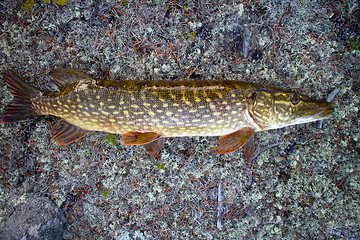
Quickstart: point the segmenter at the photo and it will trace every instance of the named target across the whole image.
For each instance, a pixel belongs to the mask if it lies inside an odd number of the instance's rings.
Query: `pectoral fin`
[[[154,141],[159,139],[161,136],[161,134],[153,132],[144,132],[146,133],[132,131],[131,132],[127,132],[122,135],[121,143],[125,144],[126,145],[143,145]]]
[[[164,138],[162,137],[158,139],[149,143],[145,144],[144,147],[149,153],[151,156],[156,157],[158,156],[158,154],[161,150],[164,144]]]
[[[219,140],[212,144],[217,145],[219,145],[211,149],[213,150],[217,150],[216,154],[222,154],[229,153],[235,151],[244,145],[249,139],[252,135],[254,131],[254,129],[247,127],[246,127],[227,135],[222,136]]]
[[[63,119],[61,119],[51,130],[51,135],[53,139],[57,144],[62,145],[66,145],[71,143],[83,137],[90,132],[88,131],[76,126],[69,123]]]

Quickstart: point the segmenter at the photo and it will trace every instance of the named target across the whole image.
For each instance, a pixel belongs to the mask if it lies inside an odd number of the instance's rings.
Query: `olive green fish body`
[[[121,134],[128,131],[155,132],[161,133],[165,137],[196,136],[216,136],[228,134],[251,124],[246,118],[245,111],[248,99],[253,90],[250,84],[240,84],[229,81],[217,81],[207,82],[203,81],[193,82],[188,81],[178,82],[122,81],[124,82],[106,81],[111,86],[106,86],[103,81],[98,80],[94,83],[84,81],[76,86],[76,91],[52,97],[43,96],[32,99],[35,106],[41,114],[48,114],[60,117],[72,124],[91,131],[103,131]]]

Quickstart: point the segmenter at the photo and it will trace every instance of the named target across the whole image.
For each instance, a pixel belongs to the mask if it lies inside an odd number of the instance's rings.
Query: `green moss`
[[[23,6],[22,5],[22,9],[26,12],[29,12],[30,10],[34,5],[34,0],[27,0]]]
[[[161,170],[159,169],[165,170],[165,163],[160,163],[162,164],[156,164],[157,170]]]
[[[350,38],[349,41],[351,45],[351,50],[358,50],[359,48],[359,44],[354,38]]]
[[[103,191],[102,194],[104,198],[107,198],[108,196],[108,191]]]
[[[32,7],[34,7],[35,1],[33,0],[27,0],[23,6],[22,5],[22,9],[26,12],[29,12]],[[59,5],[63,6],[66,5],[66,4],[68,0],[52,0]],[[52,1],[50,0],[42,0],[46,3],[50,3]]]
[[[114,147],[116,144],[116,138],[114,134],[109,133],[107,134],[107,138],[106,142],[111,143]]]
[[[129,1],[125,0],[121,2],[122,6],[126,8],[128,8],[128,2]]]

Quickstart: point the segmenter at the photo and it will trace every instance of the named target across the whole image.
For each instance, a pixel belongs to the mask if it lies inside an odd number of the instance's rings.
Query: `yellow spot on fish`
[[[214,112],[213,114],[214,116],[218,116],[221,115],[221,112]]]
[[[113,105],[108,106],[109,109],[113,109],[117,106]]]
[[[211,98],[207,98],[205,99],[207,102],[211,102],[212,101]]]
[[[83,114],[89,117],[91,115],[89,113],[84,111]]]
[[[100,96],[98,95],[97,94],[96,99],[100,99]]]
[[[100,106],[104,106],[104,103],[102,102],[99,103]]]
[[[88,105],[92,108],[95,108],[95,105],[92,104]]]
[[[165,114],[168,116],[172,116],[173,113],[171,112],[166,112]]]
[[[109,115],[110,113],[105,111],[101,111],[101,113],[105,115]]]
[[[111,98],[107,98],[108,103],[109,102],[112,102],[112,99]]]
[[[79,98],[76,99],[77,102],[81,102],[81,99]]]
[[[79,108],[83,108],[83,105],[78,105]]]
[[[146,102],[144,102],[143,105],[145,106],[149,106],[152,105]]]
[[[67,102],[70,103],[71,103],[71,99],[67,99]]]
[[[139,108],[139,106],[135,104],[131,105],[132,108]]]

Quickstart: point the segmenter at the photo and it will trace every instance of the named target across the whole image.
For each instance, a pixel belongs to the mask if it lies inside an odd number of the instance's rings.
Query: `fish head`
[[[329,102],[323,101],[315,100],[294,92],[288,92],[277,90],[270,91],[255,91],[250,98],[249,117],[250,115],[252,121],[262,130],[271,129],[275,129],[297,124],[300,124],[315,121],[327,118],[330,116],[333,110],[333,106]]]

